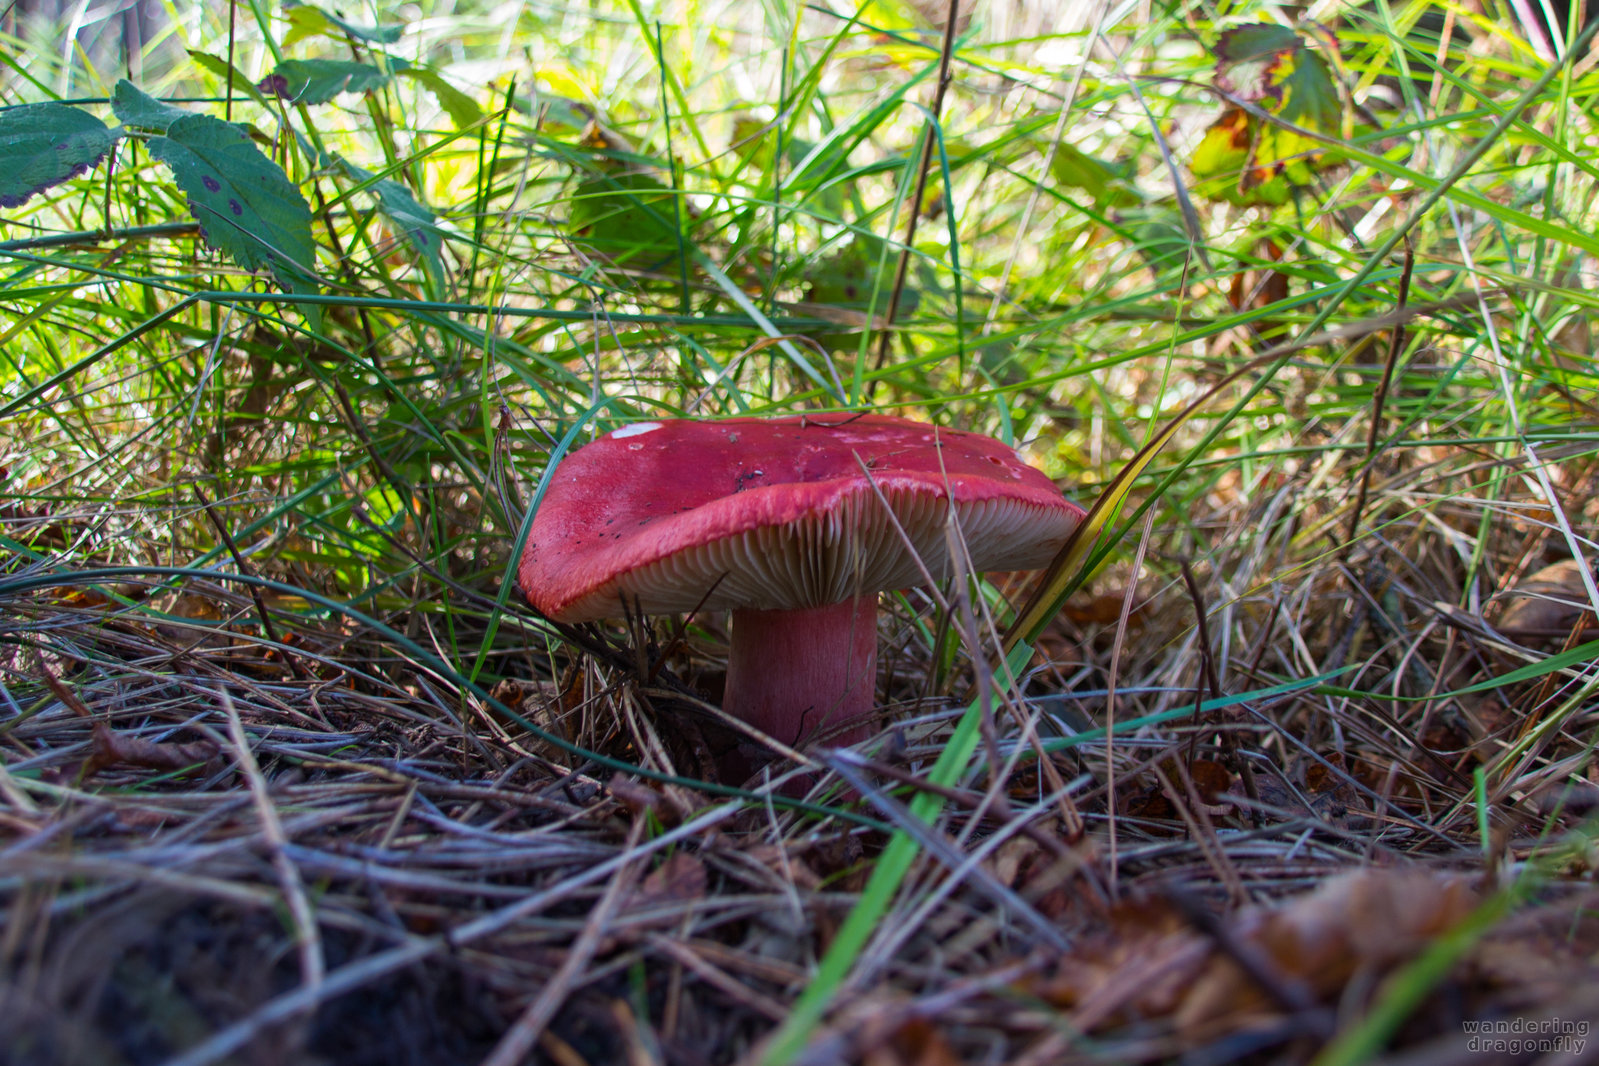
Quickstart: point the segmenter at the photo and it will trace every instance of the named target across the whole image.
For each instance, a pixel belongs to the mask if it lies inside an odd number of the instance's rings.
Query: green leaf
[[[431,92],[441,107],[450,117],[457,129],[466,129],[482,120],[483,111],[472,97],[451,85],[439,72],[430,67],[411,66],[396,70],[401,74],[414,79]]]
[[[341,158],[338,163],[348,176],[365,187],[376,198],[378,210],[403,237],[420,258],[426,271],[435,283],[442,284],[445,274],[442,253],[444,234],[437,226],[435,213],[417,200],[403,184],[389,179],[375,179],[372,173]]]
[[[764,169],[772,165],[778,138],[775,124],[749,115],[741,115],[734,119],[731,147],[741,159]],[[781,139],[785,161],[793,166],[802,162],[816,147],[813,142],[788,134]]]
[[[595,119],[592,111],[579,101],[553,94],[540,93],[536,98],[536,109],[519,97],[512,100],[512,108],[520,113],[537,119],[539,129],[551,135],[570,133],[581,133]]]
[[[0,158],[6,161],[0,169],[0,208],[18,207],[35,195],[92,169],[113,146],[117,136],[102,121],[79,109],[55,103],[39,103],[16,107],[0,113]]]
[[[346,60],[314,59],[283,61],[257,85],[260,90],[299,103],[311,105],[327,103],[341,93],[365,93],[381,88],[392,79],[391,72],[368,64]],[[403,60],[390,59],[391,69],[399,69]]]
[[[173,122],[186,116],[188,112],[150,96],[139,89],[126,79],[122,79],[117,82],[112,95],[112,108],[117,117],[125,126],[165,133]]]
[[[208,244],[226,253],[244,269],[254,271],[266,266],[285,288],[294,292],[316,292],[313,270],[316,250],[311,235],[311,213],[304,198],[278,165],[269,159],[235,126],[210,116],[189,115],[171,123],[165,136],[151,137],[147,143],[152,157],[170,168]]]
[[[803,276],[807,284],[806,295],[808,301],[864,311],[876,293],[879,302],[885,303],[892,280],[897,253],[893,248],[885,248],[886,242],[880,237],[865,233],[855,235],[835,253],[808,266]],[[908,289],[902,296],[901,308],[907,312],[915,310],[920,296],[914,289]],[[880,276],[878,265],[886,261],[890,265],[885,276]]]
[[[1175,285],[1190,252],[1191,240],[1184,227],[1181,212],[1169,204],[1153,204],[1130,207],[1116,212],[1112,219],[1129,244],[1139,255],[1161,285]]]
[[[1065,142],[1057,143],[1050,161],[1050,172],[1058,184],[1083,190],[1098,204],[1112,204],[1129,205],[1137,203],[1140,199],[1129,184],[1135,170],[1130,164],[1108,162],[1088,154]]]
[[[784,161],[791,172],[785,178],[785,182],[794,177],[792,171],[810,157],[817,145],[784,130],[780,139],[776,124],[748,115],[735,117],[730,147],[747,167],[765,174],[775,167],[777,146],[781,143]],[[845,216],[848,188],[845,182],[824,182],[813,187],[807,183],[794,183],[802,192],[802,201],[808,214],[830,220],[842,220]]]
[[[1189,168],[1196,180],[1194,191],[1199,195],[1244,206],[1255,204],[1279,205],[1287,202],[1292,192],[1286,176],[1277,173],[1271,165],[1256,166],[1257,147],[1267,127],[1240,108],[1230,108],[1208,128],[1189,161]]]
[[[837,253],[811,263],[802,275],[805,285],[805,301],[800,307],[804,313],[851,328],[846,331],[823,331],[811,335],[826,350],[852,350],[858,348],[861,331],[868,327],[868,311],[880,316],[885,312],[893,285],[898,253],[881,238],[871,234],[857,233]],[[922,292],[918,286],[908,283],[902,291],[899,307],[901,317],[908,317],[920,307]]]
[[[609,167],[580,181],[569,200],[568,221],[573,238],[580,244],[620,265],[642,270],[657,270],[678,257],[683,239],[677,227],[678,208],[673,191],[656,177],[651,169],[641,166],[625,169]]]
[[[311,5],[293,4],[286,6],[286,14],[291,26],[280,43],[284,49],[299,41],[317,35],[332,35],[336,29],[351,38],[371,43],[390,44],[397,42],[403,34],[403,25],[385,25],[363,26],[354,24]]]
[[[1227,30],[1219,37],[1214,51],[1217,71],[1215,80],[1218,88],[1247,100],[1256,101],[1269,97],[1280,99],[1281,93],[1275,83],[1275,69],[1304,44],[1293,30],[1274,24],[1259,23],[1243,25]]]
[[[231,67],[224,58],[195,50],[189,50],[189,55],[198,65],[216,75],[225,87],[229,85],[230,71],[232,90],[245,92],[264,108],[269,108],[268,99],[263,96],[249,77],[235,67]]]

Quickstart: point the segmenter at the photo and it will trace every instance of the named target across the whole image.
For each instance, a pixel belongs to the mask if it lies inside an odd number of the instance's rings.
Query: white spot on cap
[[[662,428],[661,424],[652,422],[640,422],[617,429],[611,435],[613,439],[624,439],[636,436]]]

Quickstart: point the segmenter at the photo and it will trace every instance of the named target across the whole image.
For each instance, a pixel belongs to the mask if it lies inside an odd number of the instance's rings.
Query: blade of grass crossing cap
[[[588,408],[581,418],[577,419],[562,437],[550,456],[543,475],[519,527],[513,547],[513,558],[519,558],[529,535],[534,516],[548,488],[557,467],[576,439],[601,411],[612,406],[615,400],[608,398]],[[476,657],[467,678],[475,683],[492,649],[502,615],[509,598],[516,571],[514,567],[509,567],[503,577],[496,594],[496,606],[490,617]]]

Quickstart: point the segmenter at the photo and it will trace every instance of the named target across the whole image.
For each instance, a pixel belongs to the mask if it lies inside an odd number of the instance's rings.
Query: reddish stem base
[[[784,611],[739,610],[732,613],[732,633],[724,709],[791,747],[825,733],[827,745],[851,745],[870,734],[869,717],[875,705],[876,657],[876,595],[870,595],[819,608]],[[856,723],[838,733],[827,727],[853,719]]]

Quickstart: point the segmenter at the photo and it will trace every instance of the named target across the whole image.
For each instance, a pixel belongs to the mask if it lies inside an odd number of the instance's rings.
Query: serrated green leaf
[[[435,283],[442,284],[445,276],[442,252],[444,233],[437,226],[435,213],[416,199],[404,185],[389,179],[374,179],[373,173],[340,158],[339,165],[351,179],[365,186],[377,201],[378,210],[403,237],[420,258],[427,273]]]
[[[865,233],[857,233],[835,253],[812,261],[803,272],[805,300],[799,307],[804,313],[848,327],[845,331],[827,330],[809,333],[826,350],[853,350],[858,348],[862,332],[879,319],[868,319],[868,311],[879,316],[885,311],[893,284],[898,252],[880,237]],[[898,312],[907,318],[920,307],[922,287],[909,282],[902,288]]]
[[[317,35],[331,35],[335,28],[351,38],[371,43],[390,44],[397,42],[403,34],[403,25],[359,26],[311,5],[293,4],[286,6],[285,14],[291,24],[282,41],[282,47],[286,48],[299,41]]]
[[[111,100],[114,113],[125,126],[165,133],[173,122],[186,116],[188,112],[150,96],[124,78],[116,83]]]
[[[1116,212],[1113,221],[1161,284],[1174,284],[1190,253],[1191,240],[1184,226],[1180,211],[1172,204],[1154,204],[1129,207]]]
[[[786,129],[780,138],[775,124],[750,115],[741,115],[734,120],[730,149],[749,167],[764,173],[773,170],[776,160],[777,145],[781,144],[785,163],[791,168],[797,167],[809,157],[816,147],[815,143],[792,135]],[[845,216],[848,185],[842,182],[826,182],[808,190],[803,197],[806,212],[819,218],[842,220]]]
[[[19,206],[35,195],[92,169],[109,152],[117,137],[103,122],[83,110],[56,103],[39,103],[16,107],[0,113],[0,158],[6,161],[0,169],[0,207],[9,208]]]
[[[198,65],[216,75],[224,86],[228,86],[230,70],[232,75],[231,85],[234,90],[241,90],[250,96],[265,109],[269,107],[267,99],[256,87],[251,79],[235,67],[231,67],[224,58],[195,50],[189,50],[188,54]]]
[[[857,234],[834,254],[813,261],[803,272],[807,300],[812,302],[863,310],[874,297],[874,290],[879,290],[878,299],[884,300],[892,283],[893,267],[898,254],[891,249],[885,250],[885,240],[872,234]],[[880,277],[878,267],[886,261],[890,266],[886,277]]]
[[[304,5],[294,5],[286,7],[284,14],[290,24],[281,41],[280,47],[286,49],[303,40],[320,35],[331,35],[336,28],[325,13],[315,7]]]
[[[749,115],[738,116],[734,121],[731,148],[745,161],[764,168],[772,164],[778,133],[774,124]],[[795,166],[805,159],[816,146],[813,142],[791,135],[782,137],[785,161]]]
[[[341,93],[365,93],[381,88],[392,79],[392,70],[407,66],[402,60],[391,59],[391,71],[364,63],[346,60],[314,59],[310,60],[285,60],[257,85],[260,90],[297,103],[312,105],[328,103]]]
[[[311,234],[311,213],[304,198],[278,165],[269,159],[235,126],[210,116],[191,114],[171,123],[165,136],[151,137],[146,144],[153,158],[169,167],[209,245],[224,252],[247,271],[267,267],[282,286],[293,292],[315,292],[314,271],[315,249]]]
[[[453,86],[433,68],[420,66],[408,66],[396,72],[418,81],[433,95],[457,129],[466,129],[482,120],[483,111],[472,97]]]
[[[1257,101],[1267,97],[1279,98],[1277,66],[1303,45],[1302,39],[1292,30],[1275,24],[1260,23],[1238,26],[1222,33],[1215,48],[1217,88],[1247,100]]]
[[[550,93],[540,93],[533,99],[537,107],[519,98],[512,100],[512,107],[515,111],[536,119],[540,130],[551,135],[566,133],[580,133],[595,118],[590,109],[578,101]]]
[[[1255,204],[1279,205],[1287,202],[1291,191],[1287,180],[1274,172],[1270,165],[1257,169],[1254,162],[1257,143],[1262,131],[1262,124],[1240,108],[1229,108],[1206,132],[1190,158],[1189,168],[1196,180],[1193,192],[1209,199],[1226,201],[1243,206]]]

